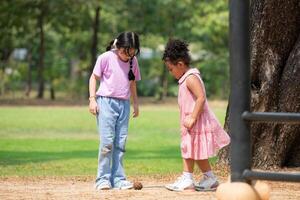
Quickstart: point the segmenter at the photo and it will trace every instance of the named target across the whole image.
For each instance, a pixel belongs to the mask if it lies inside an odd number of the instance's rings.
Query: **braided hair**
[[[131,80],[135,80],[135,76],[132,70],[132,64],[133,60],[132,62],[133,58],[131,58],[130,61],[130,67],[128,75],[128,78],[131,82]]]
[[[128,78],[130,81],[135,80],[135,76],[132,69],[133,67],[133,57],[139,55],[140,51],[139,36],[134,32],[124,32],[120,34],[119,34],[117,38],[111,41],[107,47],[106,50],[107,51],[111,50],[113,48],[124,48],[125,51],[127,55],[130,55],[130,51],[129,53],[130,48],[134,48],[136,51],[135,50],[135,55],[132,56],[129,61],[129,69]]]

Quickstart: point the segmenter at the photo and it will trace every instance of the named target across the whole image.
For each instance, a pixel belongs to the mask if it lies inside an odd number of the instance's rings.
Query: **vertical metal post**
[[[231,181],[234,182],[247,182],[246,181],[242,174],[245,169],[251,169],[251,165],[252,161],[251,158],[250,135],[248,126],[241,116],[244,111],[249,111],[250,105],[250,70],[249,25],[249,0],[230,0],[230,37],[229,35],[230,43],[230,76],[231,88],[229,114],[229,128],[231,135],[231,147],[230,151],[231,161]]]

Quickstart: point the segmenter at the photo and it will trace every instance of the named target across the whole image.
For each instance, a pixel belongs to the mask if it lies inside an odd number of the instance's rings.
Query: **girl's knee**
[[[113,145],[111,144],[106,144],[102,146],[100,150],[101,154],[102,155],[106,155],[112,151],[112,149]]]

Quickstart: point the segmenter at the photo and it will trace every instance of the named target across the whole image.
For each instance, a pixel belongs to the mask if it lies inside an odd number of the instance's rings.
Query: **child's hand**
[[[194,125],[196,121],[196,119],[190,116],[187,116],[184,120],[184,124],[183,122],[184,128],[185,126],[188,130],[192,129],[192,128]]]
[[[95,115],[99,112],[99,109],[97,103],[95,99],[91,99],[93,100],[90,100],[89,107],[90,114],[91,112],[94,116]]]
[[[139,107],[137,103],[134,103],[133,106],[133,115],[134,119],[136,117],[138,117],[139,113]]]

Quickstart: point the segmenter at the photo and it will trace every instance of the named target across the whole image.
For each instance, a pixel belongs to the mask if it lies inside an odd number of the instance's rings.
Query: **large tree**
[[[300,0],[252,0],[250,13],[251,17],[250,29],[251,61],[251,111],[262,112],[300,112]],[[286,166],[300,166],[300,126],[295,124],[257,123],[251,123],[250,128],[252,143],[253,167],[258,167],[264,169],[285,167]],[[221,161],[226,161],[228,156],[228,148],[220,152]],[[228,128],[228,119],[225,125]]]

